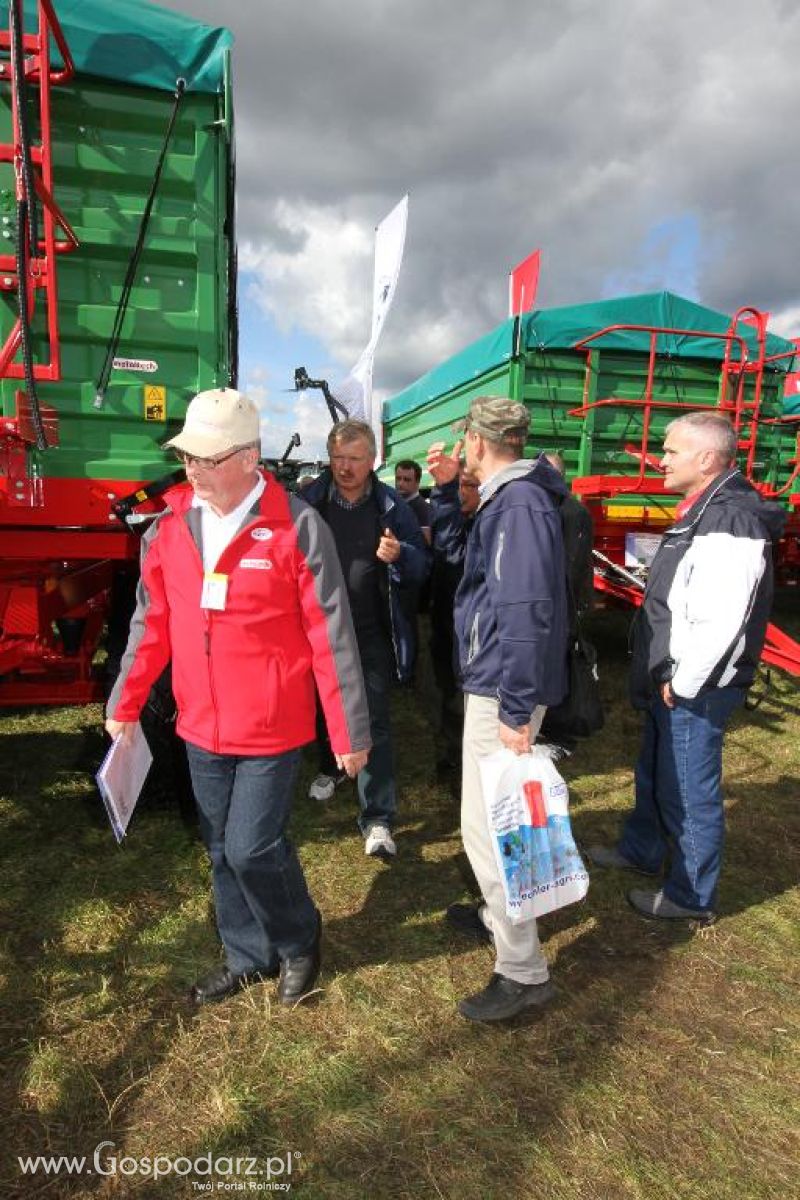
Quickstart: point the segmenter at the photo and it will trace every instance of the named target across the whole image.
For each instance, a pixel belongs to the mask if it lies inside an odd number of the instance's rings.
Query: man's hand
[[[427,467],[436,485],[440,487],[458,477],[460,468],[460,457],[463,444],[463,438],[456,442],[450,456],[445,453],[446,446],[444,442],[433,443],[428,450],[426,460]]]
[[[661,686],[660,691],[661,697],[664,703],[668,708],[673,709],[675,706],[675,700],[670,681],[666,681]]]
[[[365,750],[361,750],[346,754],[335,754],[336,763],[340,770],[344,770],[349,778],[354,778],[366,764],[369,756],[369,751]]]
[[[105,722],[105,729],[109,736],[114,740],[119,736],[123,742],[129,744],[132,740],[136,722],[124,722],[108,718]]]
[[[527,754],[530,750],[530,725],[526,724],[518,728],[513,728],[506,725],[501,721],[499,725],[499,738],[503,745],[518,755]]]
[[[390,529],[386,528],[380,540],[376,553],[377,558],[384,563],[390,564],[396,561],[400,557],[401,551],[401,545],[398,539]]]

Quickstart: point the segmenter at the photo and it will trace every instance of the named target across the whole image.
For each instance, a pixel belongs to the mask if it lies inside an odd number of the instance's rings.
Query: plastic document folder
[[[124,742],[119,736],[112,744],[96,776],[96,780],[117,842],[121,842],[126,830],[152,763],[152,754],[145,738],[141,725],[137,722],[131,742]]]

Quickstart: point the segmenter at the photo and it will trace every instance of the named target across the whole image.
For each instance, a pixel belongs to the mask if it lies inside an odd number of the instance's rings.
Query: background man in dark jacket
[[[341,563],[354,622],[369,709],[372,749],[357,781],[360,809],[359,822],[367,854],[391,860],[397,853],[391,832],[397,812],[390,726],[390,692],[394,678],[405,683],[411,676],[415,654],[414,634],[416,597],[429,571],[429,556],[417,519],[396,492],[379,481],[373,471],[376,454],[374,434],[368,423],[349,419],[334,425],[327,440],[331,467],[301,494],[325,519],[332,532]],[[335,765],[323,748],[320,774],[311,785],[310,796],[320,799],[330,798],[337,783]]]
[[[564,498],[560,508],[568,578],[572,594],[576,616],[580,617],[591,610],[594,598],[593,541],[593,521],[590,511],[582,501],[570,491]],[[558,452],[549,452],[544,455],[549,463],[566,479],[566,466],[563,458]]]
[[[672,859],[663,887],[654,891],[634,888],[627,897],[640,914],[653,918],[713,920],[724,838],[724,813],[721,789],[722,745],[726,724],[752,682],[763,645],[772,599],[772,544],[780,535],[785,517],[778,505],[764,502],[732,465],[737,449],[736,434],[727,418],[715,412],[692,412],[667,426],[662,463],[666,488],[685,497],[676,510],[676,524],[666,531],[651,567],[644,602],[636,621],[631,683],[633,704],[646,711],[642,745],[635,773],[635,803],[617,847],[592,847],[587,854],[598,866],[630,868],[646,874],[660,874],[669,849]]]
[[[429,503],[419,493],[422,471],[420,464],[408,458],[397,463],[395,467],[395,487],[397,492],[409,506],[417,519],[427,544],[431,543],[431,513]]]
[[[459,1012],[470,1021],[502,1021],[548,1001],[554,994],[534,919],[514,924],[507,917],[505,891],[488,826],[478,761],[504,746],[521,755],[530,751],[547,705],[560,702],[566,690],[567,607],[564,550],[558,507],[567,489],[557,472],[542,456],[532,462],[523,458],[530,416],[524,405],[503,398],[481,396],[473,400],[465,424],[465,467],[480,480],[480,502],[467,542],[463,577],[455,600],[455,628],[465,703],[461,824],[465,849],[485,900],[477,909],[451,905],[449,919],[495,942],[496,969],[487,988],[459,1002]],[[428,470],[440,488],[456,487],[460,446],[458,442],[451,456],[446,456],[441,445],[430,448]]]
[[[438,728],[436,734],[437,770],[438,775],[460,774],[463,731],[463,696],[457,672],[454,627],[455,596],[463,574],[467,539],[479,501],[478,480],[461,466],[458,489],[454,495],[452,487],[434,488],[430,499],[433,561],[430,592],[431,662],[440,700]]]

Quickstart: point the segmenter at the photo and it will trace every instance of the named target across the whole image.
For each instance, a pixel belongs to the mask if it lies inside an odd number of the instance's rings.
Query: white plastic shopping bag
[[[568,815],[568,789],[545,747],[533,747],[530,753],[518,756],[506,748],[480,759],[481,780],[490,834],[506,895],[506,910],[510,921],[516,923],[539,916],[582,899],[588,891],[589,877],[575,845]]]

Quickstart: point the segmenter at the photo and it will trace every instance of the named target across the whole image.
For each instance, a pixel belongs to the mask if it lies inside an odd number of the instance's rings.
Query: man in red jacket
[[[253,983],[279,975],[278,1000],[289,1006],[311,993],[320,969],[321,918],[311,899],[298,857],[285,833],[301,748],[315,737],[315,686],[319,693],[337,763],[351,777],[365,765],[370,745],[368,713],[358,652],[338,556],[329,530],[317,513],[259,469],[260,421],[258,409],[244,394],[225,388],[199,393],[189,405],[183,431],[168,443],[185,465],[188,483],[166,492],[167,507],[143,538],[137,606],[120,674],[109,701],[106,728],[111,736],[130,737],[152,685],[170,661],[178,713],[177,732],[185,740],[202,833],[211,858],[217,922],[227,964],[192,986],[196,1005],[221,999]]]

